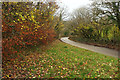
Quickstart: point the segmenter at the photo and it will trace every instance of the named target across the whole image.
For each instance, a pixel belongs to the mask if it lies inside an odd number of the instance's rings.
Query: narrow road
[[[94,45],[89,45],[81,43],[75,42],[74,41],[67,39],[70,37],[64,37],[60,39],[62,41],[68,44],[78,47],[82,48],[95,52],[100,53],[105,55],[112,56],[118,58],[118,52],[119,54],[119,59],[120,57],[120,53],[119,52],[115,50],[102,47],[92,46]]]

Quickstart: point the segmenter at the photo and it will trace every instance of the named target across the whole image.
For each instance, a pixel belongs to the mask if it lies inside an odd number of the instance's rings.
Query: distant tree
[[[94,6],[94,10],[96,7],[97,13],[94,14],[96,14],[99,15],[98,17],[100,16],[100,17],[102,17],[106,15],[108,20],[109,20],[110,23],[112,21],[112,23],[116,24],[119,28],[120,29],[120,1],[109,1],[109,0],[93,0],[94,2],[92,3],[92,6]],[[101,16],[100,15],[101,15]]]
[[[61,8],[59,8],[55,15],[54,22],[56,22],[56,25],[54,27],[55,30],[57,35],[56,38],[60,38],[60,36],[64,26],[64,19],[68,17],[67,10],[66,12],[67,8],[65,7]]]

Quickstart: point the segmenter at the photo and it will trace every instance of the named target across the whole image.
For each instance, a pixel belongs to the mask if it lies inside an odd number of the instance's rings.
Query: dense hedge
[[[40,2],[36,4],[36,5],[31,2],[6,2],[2,3],[2,51],[3,55],[6,56],[9,54],[18,53],[18,52],[21,53],[23,48],[27,48],[29,46],[34,46],[42,44],[47,44],[49,42],[53,41],[55,36],[54,28],[51,26],[49,25],[53,24],[52,21],[54,18],[54,14],[57,9],[57,6],[55,2]]]

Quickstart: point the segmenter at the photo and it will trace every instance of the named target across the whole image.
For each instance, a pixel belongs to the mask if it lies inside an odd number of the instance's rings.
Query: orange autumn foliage
[[[35,5],[34,7],[33,4],[34,3],[29,2],[25,3],[19,2],[13,3],[15,2],[4,2],[2,6],[2,15],[3,13],[2,22],[2,50],[3,56],[8,56],[8,54],[21,53],[23,49],[28,48],[28,46],[34,46],[42,44],[47,44],[48,42],[52,42],[54,40],[55,34],[53,27],[50,27],[51,22],[57,6],[56,3],[52,2],[46,3],[36,6],[40,8],[37,9]],[[49,9],[44,10],[44,8],[47,8]],[[49,7],[47,6],[52,7],[50,8],[48,8]],[[54,7],[54,11],[53,9]]]

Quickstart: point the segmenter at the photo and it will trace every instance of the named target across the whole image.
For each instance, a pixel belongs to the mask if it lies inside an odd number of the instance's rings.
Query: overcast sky
[[[60,5],[65,6],[67,7],[69,12],[72,12],[73,10],[83,6],[86,6],[92,2],[89,0],[58,0],[62,2],[62,4]]]

